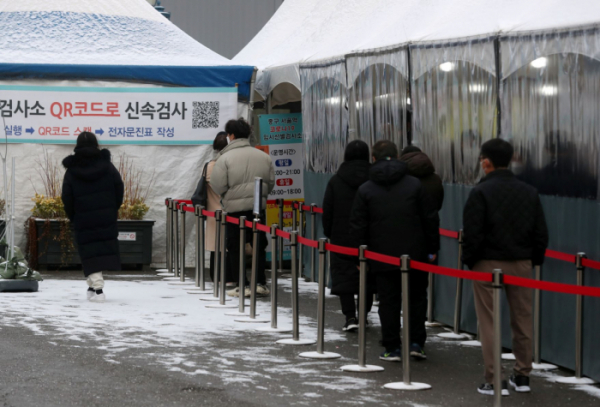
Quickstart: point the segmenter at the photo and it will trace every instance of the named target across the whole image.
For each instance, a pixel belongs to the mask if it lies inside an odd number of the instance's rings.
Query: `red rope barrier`
[[[355,248],[351,248],[327,243],[324,248],[328,251],[339,254],[351,256],[358,256],[359,254],[359,250]]]
[[[232,217],[228,216],[226,216],[226,221],[229,223],[239,225],[240,221],[239,218]]]
[[[446,237],[452,238],[454,239],[458,239],[459,235],[459,233],[458,232],[444,229],[441,229],[440,227],[439,231],[440,235]]]
[[[245,223],[245,227],[250,228],[254,227],[253,226],[253,223],[250,221],[246,220]]]
[[[400,258],[398,258],[391,256],[385,255],[370,251],[366,250],[365,253],[365,258],[371,260],[377,261],[383,263],[392,265],[400,267]]]
[[[214,218],[215,218],[215,212],[208,211],[206,210],[202,210],[202,215],[207,217]]]
[[[482,272],[461,270],[438,266],[434,265],[411,260],[410,264],[413,269],[424,271],[447,276],[465,279],[472,280],[487,282],[492,282],[493,278],[491,273],[486,273]]]
[[[552,250],[546,250],[545,255],[546,257],[564,261],[572,263],[575,263],[576,259],[576,256],[565,253]]]
[[[183,209],[184,211],[194,213],[195,211],[194,207],[192,207],[187,205],[183,207]]]
[[[579,295],[598,297],[600,297],[600,288],[594,287],[588,287],[575,285],[541,281],[513,276],[507,275],[503,275],[504,283],[507,284],[529,288],[538,289],[545,291],[550,291],[559,293]]]
[[[291,234],[280,229],[277,229],[276,232],[276,236],[282,237],[282,238],[290,240],[291,238]]]
[[[582,265],[585,267],[594,268],[592,269],[600,270],[600,261],[588,260],[590,259],[583,258],[582,261]]]
[[[298,236],[297,240],[299,241],[297,242],[306,246],[314,248],[318,248],[318,242],[314,240],[309,239],[299,236]]]
[[[258,230],[266,233],[270,233],[270,227],[267,226],[259,223],[257,223],[257,228]]]

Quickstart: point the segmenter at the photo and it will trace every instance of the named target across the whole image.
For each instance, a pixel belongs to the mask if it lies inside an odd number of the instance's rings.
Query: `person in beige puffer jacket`
[[[243,119],[228,121],[225,128],[230,144],[220,152],[211,175],[211,186],[214,191],[221,196],[221,203],[228,216],[235,217],[246,216],[247,220],[253,220],[254,192],[255,177],[260,177],[263,181],[261,209],[266,207],[267,197],[273,189],[275,184],[275,173],[272,161],[268,154],[251,146],[248,139],[251,133],[251,129],[248,123]],[[239,275],[239,226],[227,223],[227,235],[228,267],[232,268],[232,275]],[[265,274],[267,238],[264,233],[259,233],[257,281],[257,293],[264,296],[269,294],[269,290],[266,285],[266,278]],[[228,294],[235,296],[239,295],[239,289],[229,291]],[[252,233],[246,233],[247,242],[252,242]],[[264,209],[260,215],[260,219],[265,221]],[[249,297],[250,291],[247,287],[244,294]]]

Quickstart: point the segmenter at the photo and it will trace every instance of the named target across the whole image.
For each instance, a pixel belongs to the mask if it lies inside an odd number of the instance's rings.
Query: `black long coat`
[[[342,163],[337,173],[330,179],[325,193],[323,205],[323,224],[325,236],[331,239],[332,244],[349,247],[356,247],[355,242],[350,233],[350,228],[349,224],[353,201],[359,187],[368,180],[368,173],[370,165],[367,161],[359,160],[355,160]],[[358,263],[357,258],[348,256],[331,253],[330,263],[331,267],[332,287],[331,291],[334,295],[359,293],[359,272],[357,268]],[[369,288],[374,286],[369,283]]]
[[[382,254],[398,257],[407,254],[414,260],[423,262],[427,260],[427,255],[437,253],[439,249],[439,221],[438,212],[431,198],[417,178],[408,175],[407,163],[393,159],[377,161],[370,167],[370,180],[359,188],[355,198],[350,221],[352,237],[356,240],[356,244],[369,246],[369,250]],[[371,271],[383,271],[398,270],[399,267],[373,261],[369,263]]]
[[[437,210],[441,210],[444,198],[444,190],[442,180],[435,172],[435,168],[427,155],[422,152],[412,152],[401,156],[399,160],[406,162],[408,166],[409,175],[419,178],[425,191],[430,195]]]
[[[111,154],[107,149],[100,150],[96,148],[75,149],[75,154],[66,157],[63,161],[63,165],[67,170],[63,181],[62,198],[66,214],[73,224],[80,257],[84,273],[86,277],[95,272],[121,269],[118,241],[117,219],[118,211],[123,201],[124,187],[120,174],[111,162]]]

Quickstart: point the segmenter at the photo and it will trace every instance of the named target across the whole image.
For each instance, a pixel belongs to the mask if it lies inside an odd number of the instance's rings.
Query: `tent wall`
[[[333,66],[301,65],[303,115],[306,145],[305,170],[306,199],[308,203],[321,203],[327,182],[340,164],[344,146],[350,138],[360,138],[371,143],[381,138],[389,138],[402,145],[412,127],[412,142],[420,146],[430,155],[445,183],[446,198],[440,215],[442,228],[458,230],[462,227],[462,210],[472,188],[482,175],[478,163],[479,148],[483,142],[494,137],[508,138],[515,146],[515,161],[512,168],[518,176],[541,189],[544,209],[550,232],[550,248],[568,253],[585,252],[591,259],[600,259],[600,206],[597,200],[599,148],[598,136],[600,101],[597,90],[600,86],[599,25],[557,31],[514,33],[507,35],[492,34],[449,41],[410,44],[407,48],[398,47],[395,61],[381,49],[349,54]],[[542,293],[542,359],[570,368],[574,367],[575,296]],[[398,82],[391,86],[388,71],[377,68],[388,65],[402,75],[409,72],[411,105],[399,101],[395,106],[401,110],[397,117],[402,117],[412,110],[412,126],[400,127],[401,136],[386,132],[384,120],[394,123],[394,118],[380,113],[388,108],[376,106],[375,98],[404,90]],[[587,297],[584,301],[584,374],[600,380],[600,330],[595,317],[600,311],[600,301]],[[447,324],[452,324],[456,282],[453,278],[435,277],[435,318]],[[543,268],[543,280],[575,284],[575,265],[548,259]],[[476,322],[470,281],[465,283],[461,329],[475,333]],[[457,241],[442,237],[441,265],[451,267],[457,266]],[[504,346],[511,347],[507,304],[503,304]],[[585,275],[585,285],[600,286],[600,271],[588,270]],[[334,98],[344,98],[343,89],[348,89],[348,127],[343,126],[344,103]],[[371,100],[371,108],[360,111],[363,100]],[[343,125],[330,126],[332,118]],[[305,274],[310,271],[307,253]],[[401,54],[407,63],[403,70]],[[341,79],[346,68],[347,81]],[[318,238],[322,234],[319,219]]]

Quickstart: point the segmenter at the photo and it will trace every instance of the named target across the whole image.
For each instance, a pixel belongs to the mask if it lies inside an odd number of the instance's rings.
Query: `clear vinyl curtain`
[[[569,30],[508,36],[501,39],[501,49],[503,74],[502,91],[502,137],[511,140],[515,148],[513,171],[521,178],[536,187],[541,194],[593,199],[597,199],[600,122],[600,30],[597,26]]]
[[[348,116],[345,60],[341,60],[317,65],[300,66],[300,74],[302,97],[302,108],[304,147],[305,157],[304,161],[305,169],[317,173],[335,173],[343,160],[344,149],[347,143]]]
[[[393,141],[401,150],[407,143],[407,104],[409,100],[408,89],[408,69],[406,47],[349,56],[347,60],[349,95],[349,115],[350,119],[349,134],[350,140],[359,139],[371,146],[381,139]]]
[[[436,166],[436,171],[444,181],[469,185],[475,184],[482,175],[478,159],[481,143],[497,136],[497,83],[495,69],[494,39],[490,37],[477,37],[452,42],[429,44],[420,44],[411,46],[413,123],[412,144],[418,146],[428,155]]]

